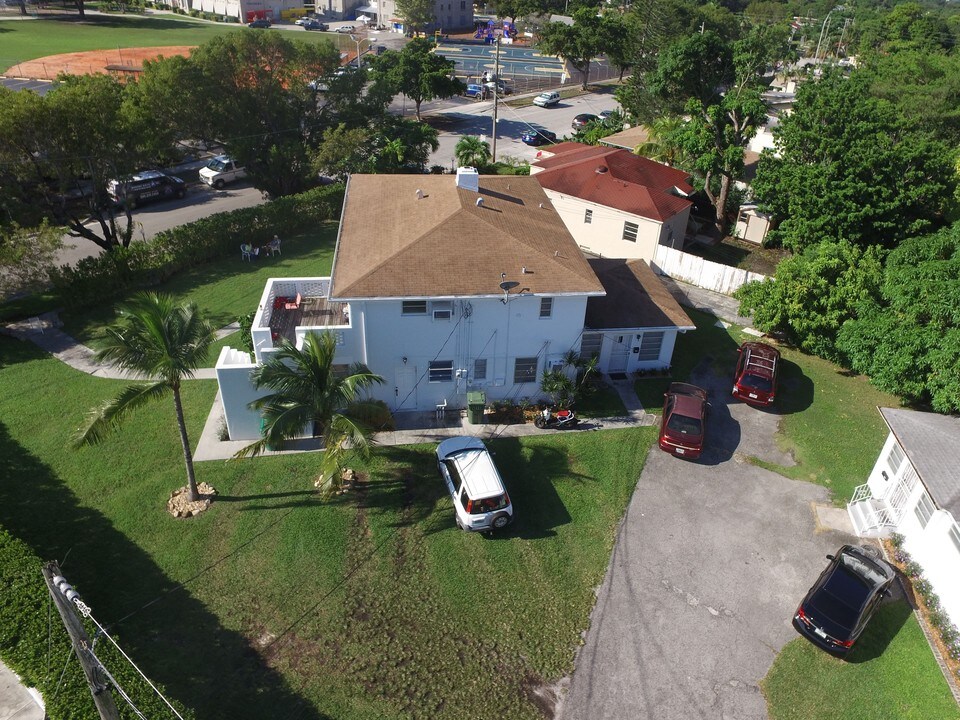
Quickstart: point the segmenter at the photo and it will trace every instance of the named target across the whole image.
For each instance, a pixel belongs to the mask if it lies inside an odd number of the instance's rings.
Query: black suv
[[[123,181],[111,180],[107,186],[107,190],[112,199],[119,204],[125,204],[132,209],[143,203],[155,200],[184,197],[186,193],[186,186],[184,181],[178,177],[158,171],[145,171],[136,174]]]
[[[843,545],[836,555],[826,555],[831,562],[822,573],[799,605],[792,623],[797,631],[816,645],[834,655],[841,656],[848,653],[883,599],[890,594],[890,588],[896,576],[892,567],[879,557],[880,553],[873,548]]]

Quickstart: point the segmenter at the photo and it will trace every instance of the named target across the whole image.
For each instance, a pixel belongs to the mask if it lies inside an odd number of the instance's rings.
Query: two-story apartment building
[[[692,203],[688,198],[694,191],[689,174],[619,148],[586,145],[569,142],[547,148],[541,159],[531,165],[531,175],[537,179],[557,209],[567,228],[583,251],[604,257],[653,260],[658,244],[682,250]]]
[[[601,307],[591,312],[588,304],[608,294],[598,274],[585,259],[540,185],[530,177],[479,176],[474,169],[462,168],[457,177],[422,175],[353,175],[348,182],[331,277],[271,279],[267,284],[252,325],[254,357],[230,348],[223,349],[216,368],[231,439],[259,438],[259,416],[246,406],[260,394],[249,381],[250,371],[270,354],[282,336],[299,345],[307,332],[328,331],[337,336],[337,364],[363,363],[386,381],[371,393],[394,411],[433,410],[438,404],[464,408],[467,390],[483,390],[488,400],[538,398],[541,374],[561,365],[569,350],[600,355],[602,370],[613,357],[619,370],[670,365],[676,334],[694,326],[648,267],[599,269],[616,280],[617,304],[636,306],[636,313],[618,312],[608,325]]]

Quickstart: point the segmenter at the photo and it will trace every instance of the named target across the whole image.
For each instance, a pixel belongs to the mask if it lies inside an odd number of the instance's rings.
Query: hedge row
[[[182,270],[238,253],[241,244],[263,245],[276,235],[287,237],[315,227],[318,223],[339,217],[343,200],[343,185],[330,185],[296,195],[279,198],[259,206],[220,213],[160,233],[148,242],[134,242],[127,248],[118,248],[111,252],[83,259],[74,266],[64,266],[51,273],[51,279],[59,295],[70,303],[71,308],[88,308],[115,299],[134,290],[158,285]]]
[[[6,665],[19,675],[26,685],[37,688],[43,696],[47,714],[52,720],[98,720],[98,715],[79,663],[71,653],[69,638],[57,612],[51,608],[51,601],[41,571],[43,563],[27,545],[0,528],[0,657]],[[143,713],[152,718],[169,717],[169,710],[107,641],[97,644],[97,655]],[[123,701],[115,692],[114,697],[122,716],[129,715]],[[92,638],[96,628],[87,622],[87,632]],[[193,715],[181,707],[179,711],[186,719]]]

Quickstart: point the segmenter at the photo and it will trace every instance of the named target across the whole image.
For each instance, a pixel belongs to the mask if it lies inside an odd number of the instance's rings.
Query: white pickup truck
[[[246,177],[245,168],[237,166],[236,162],[227,155],[213,157],[206,166],[200,169],[199,174],[201,181],[217,189],[221,189],[227,184]]]

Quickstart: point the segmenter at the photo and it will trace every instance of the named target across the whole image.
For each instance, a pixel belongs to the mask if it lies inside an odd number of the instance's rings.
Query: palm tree
[[[346,374],[340,374],[334,368],[336,341],[334,334],[312,332],[305,336],[301,350],[286,340],[282,340],[279,349],[253,371],[251,378],[256,388],[271,388],[275,393],[253,401],[250,407],[261,412],[263,419],[263,438],[237,452],[236,457],[255,456],[265,450],[282,447],[285,441],[300,436],[310,428],[313,437],[321,438],[324,449],[321,471],[322,483],[328,490],[332,488],[333,480],[343,467],[346,453],[350,448],[366,456],[372,443],[370,419],[382,411],[382,404],[360,397],[362,392],[377,384],[383,383],[383,379],[358,362],[350,367]]]
[[[194,472],[192,455],[185,424],[180,392],[182,380],[193,376],[194,371],[202,365],[215,338],[215,328],[200,315],[194,303],[178,303],[172,296],[149,292],[139,294],[119,309],[120,319],[104,330],[101,348],[95,355],[97,362],[109,362],[118,368],[147,379],[147,383],[128,386],[113,399],[90,411],[86,426],[80,429],[75,438],[75,445],[96,444],[103,440],[110,429],[119,425],[128,413],[167,394],[172,392],[187,474],[188,500],[193,501],[199,498]]]
[[[481,140],[477,137],[468,135],[461,138],[457,143],[455,147],[455,156],[458,166],[463,167],[475,167],[479,169],[488,165],[492,157],[489,143]]]
[[[644,156],[657,162],[661,162],[674,167],[680,165],[684,159],[683,151],[673,139],[675,134],[683,125],[685,121],[679,116],[664,115],[647,126],[648,134],[647,141],[637,146],[634,151],[635,154]]]

